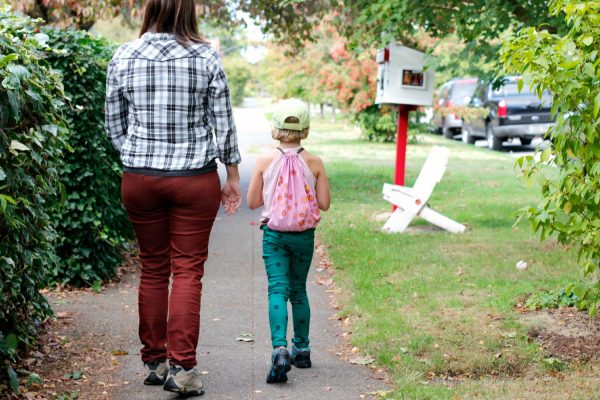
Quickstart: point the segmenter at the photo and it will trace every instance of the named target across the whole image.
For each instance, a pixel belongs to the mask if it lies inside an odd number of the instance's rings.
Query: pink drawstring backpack
[[[304,231],[316,227],[320,220],[320,212],[317,202],[315,193],[308,183],[304,175],[304,166],[299,158],[299,154],[304,148],[300,148],[296,153],[295,151],[285,152],[278,148],[283,154],[284,159],[280,168],[277,179],[276,186],[271,209],[271,215],[267,223],[268,228],[278,231],[287,232],[295,232]]]

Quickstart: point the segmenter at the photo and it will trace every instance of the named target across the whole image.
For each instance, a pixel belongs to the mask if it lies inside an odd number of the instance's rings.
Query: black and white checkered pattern
[[[236,129],[232,113],[227,82],[219,56],[208,44],[191,44],[185,47],[177,43],[174,35],[162,33],[146,33],[139,39],[128,43],[120,47],[109,64],[107,74],[105,115],[107,132],[126,167],[172,171],[200,169],[217,157],[226,165],[240,164],[241,159],[238,149]]]

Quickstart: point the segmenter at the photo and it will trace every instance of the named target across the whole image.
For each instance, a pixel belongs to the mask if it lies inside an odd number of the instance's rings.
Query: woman
[[[143,347],[140,353],[147,373],[144,383],[150,385],[164,385],[165,390],[192,395],[201,395],[203,390],[196,364],[202,279],[211,229],[221,201],[229,215],[237,211],[241,203],[241,194],[237,164],[241,162],[227,83],[219,57],[198,33],[194,0],[147,0],[140,38],[120,47],[107,67],[106,124],[108,134],[119,153],[123,164],[122,197],[137,237],[142,267],[139,290],[139,334]],[[226,164],[227,180],[221,190],[215,158]],[[172,274],[172,286],[170,297],[168,286]]]

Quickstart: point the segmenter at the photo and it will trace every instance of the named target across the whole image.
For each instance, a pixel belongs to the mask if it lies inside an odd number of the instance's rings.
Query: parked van
[[[445,138],[453,139],[455,135],[461,134],[462,128],[462,119],[451,111],[455,108],[467,106],[470,101],[477,84],[477,78],[457,78],[443,84],[439,90],[439,96],[434,105],[432,124]]]

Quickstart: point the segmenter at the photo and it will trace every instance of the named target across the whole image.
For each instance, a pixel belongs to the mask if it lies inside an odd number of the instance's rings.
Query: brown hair
[[[178,43],[185,46],[191,43],[208,43],[200,34],[198,30],[198,24],[195,4],[194,0],[147,0],[145,7],[144,17],[140,31],[140,36],[149,31],[174,34]]]
[[[298,142],[303,139],[307,138],[309,131],[309,127],[302,130],[295,130],[274,128],[272,130],[272,139],[284,142]],[[295,117],[291,116],[285,119],[284,123],[298,123],[299,119]]]

